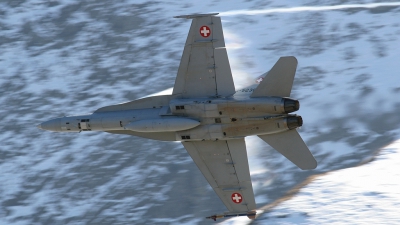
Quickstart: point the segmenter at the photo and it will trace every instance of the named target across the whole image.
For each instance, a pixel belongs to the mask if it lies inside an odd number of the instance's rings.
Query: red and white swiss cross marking
[[[237,204],[241,203],[243,199],[241,195],[242,194],[237,193],[233,193],[231,196],[232,201]]]
[[[211,34],[211,29],[207,26],[203,26],[200,28],[200,32],[201,36],[205,37],[209,37]]]

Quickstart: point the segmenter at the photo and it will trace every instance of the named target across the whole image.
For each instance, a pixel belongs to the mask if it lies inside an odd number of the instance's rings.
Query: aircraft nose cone
[[[61,119],[59,118],[55,119],[54,119],[44,122],[37,126],[40,129],[45,130],[54,131],[58,132],[61,131]]]
[[[41,124],[38,124],[37,127],[38,129],[42,129]]]

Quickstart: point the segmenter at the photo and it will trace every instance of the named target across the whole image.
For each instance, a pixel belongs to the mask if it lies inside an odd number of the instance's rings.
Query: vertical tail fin
[[[263,97],[268,96],[289,97],[291,92],[291,91],[296,70],[297,66],[297,59],[293,56],[289,56],[287,57],[281,57],[267,74],[263,80],[254,91],[250,97]]]

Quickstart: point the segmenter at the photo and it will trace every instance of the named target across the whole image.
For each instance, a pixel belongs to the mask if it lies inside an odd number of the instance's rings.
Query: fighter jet
[[[211,14],[197,14],[177,16],[175,18],[192,19],[191,27],[185,44],[172,95],[167,95],[147,97],[120,104],[103,107],[88,115],[68,116],[47,121],[37,125],[40,129],[58,132],[75,132],[102,131],[115,134],[123,134],[164,141],[180,141],[216,193],[230,212],[212,215],[206,218],[214,219],[235,216],[247,216],[253,220],[256,215],[256,204],[250,175],[245,142],[245,136],[256,135],[267,143],[301,169],[307,170],[316,168],[317,162],[296,130],[303,125],[302,117],[293,113],[299,109],[299,101],[291,98],[290,96],[298,60],[294,56],[281,57],[267,74],[259,80],[257,88],[236,91],[226,50],[221,20],[217,13]]]

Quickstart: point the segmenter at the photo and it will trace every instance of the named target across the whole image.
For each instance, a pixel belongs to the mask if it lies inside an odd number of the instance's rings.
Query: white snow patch
[[[283,203],[269,212],[261,216],[262,220],[266,223],[277,224],[357,224],[396,224],[400,222],[400,215],[398,211],[400,199],[400,179],[397,178],[400,176],[400,139],[383,148],[374,161],[368,164],[362,166],[335,171],[323,176],[319,177],[310,184],[306,186],[293,198]]]
[[[341,5],[323,6],[302,6],[298,7],[278,8],[271,9],[251,10],[238,10],[228,11],[220,13],[220,16],[226,16],[249,15],[269,14],[274,13],[294,13],[298,12],[321,11],[341,10],[345,9],[366,8],[374,8],[388,6],[400,6],[400,2],[383,2],[379,3],[359,4],[345,4]]]

